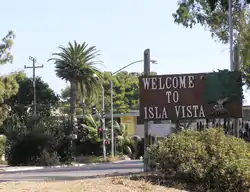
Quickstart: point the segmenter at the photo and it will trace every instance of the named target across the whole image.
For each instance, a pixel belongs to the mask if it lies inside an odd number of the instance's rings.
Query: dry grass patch
[[[106,160],[103,159],[103,157],[97,156],[78,156],[80,157],[76,157],[76,163],[97,163],[112,162],[119,161],[121,157],[120,156],[110,157],[112,156],[107,156]]]
[[[130,180],[120,177],[115,177],[111,178],[105,178],[87,179],[75,181],[49,181],[43,182],[45,181],[33,182],[16,182],[0,183],[0,191],[3,192],[60,192],[99,192],[152,192],[150,191],[159,192],[181,192],[181,190],[174,189],[168,188],[161,186],[153,185],[144,181],[134,181]]]

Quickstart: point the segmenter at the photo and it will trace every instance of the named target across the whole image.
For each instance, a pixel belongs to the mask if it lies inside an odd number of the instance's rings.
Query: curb
[[[0,169],[1,172],[12,172],[25,171],[40,170],[46,168],[44,167],[31,167],[23,168],[19,167],[21,168],[12,168]]]
[[[81,167],[89,164],[78,164],[76,165],[62,165],[52,166],[36,167],[8,167],[0,169],[0,172],[12,172],[25,171],[40,170],[48,168],[58,168],[65,167],[63,168],[70,167]]]
[[[46,166],[40,167],[42,166],[36,167],[10,167],[0,168],[0,172],[12,172],[25,171],[40,170],[48,168],[59,168],[76,167],[81,167],[90,165],[94,165],[111,164],[117,164],[127,160],[122,160],[120,161],[110,162],[94,163],[81,164],[67,165],[48,166]]]

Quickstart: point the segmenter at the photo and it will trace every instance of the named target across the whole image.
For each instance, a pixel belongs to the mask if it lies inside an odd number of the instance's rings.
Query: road
[[[142,161],[137,161],[134,160],[130,161],[124,161],[116,163],[109,163],[111,164],[106,163],[93,165],[86,165],[78,167],[66,167],[50,168],[46,168],[38,170],[27,171],[5,172],[0,172],[0,182],[15,181],[24,181],[59,180],[74,180],[84,178],[88,178],[100,176],[114,175],[119,174],[131,173],[142,172],[143,170],[143,166]]]

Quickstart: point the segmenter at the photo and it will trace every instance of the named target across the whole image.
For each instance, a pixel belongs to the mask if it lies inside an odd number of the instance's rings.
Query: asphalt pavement
[[[36,170],[20,171],[4,172],[0,172],[0,182],[15,181],[31,181],[54,180],[74,180],[86,178],[90,178],[106,176],[120,175],[130,173],[134,173],[143,172],[143,165],[142,161],[138,160],[130,160],[126,161],[122,161],[114,163],[104,163],[92,165],[87,165],[75,167],[57,167],[49,168],[49,167],[41,169]]]

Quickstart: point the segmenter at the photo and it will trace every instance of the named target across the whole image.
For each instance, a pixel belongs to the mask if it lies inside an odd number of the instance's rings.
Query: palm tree
[[[98,49],[94,46],[89,47],[87,43],[78,44],[75,40],[73,44],[69,42],[67,47],[59,46],[60,52],[54,53],[51,55],[54,56],[47,61],[54,61],[56,75],[60,78],[69,82],[70,82],[70,108],[69,121],[71,125],[70,127],[73,128],[73,122],[75,118],[76,112],[76,104],[77,96],[80,92],[82,102],[84,99],[84,94],[88,94],[88,96],[96,96],[98,92],[102,78],[101,72],[94,66],[103,62],[96,60],[100,54]]]
[[[100,140],[98,136],[97,130],[100,124],[99,123],[99,122],[94,119],[92,115],[88,114],[84,114],[86,115],[83,115],[83,120],[79,129],[78,130],[78,140],[79,138],[81,142],[83,142],[87,140],[92,140],[90,141],[95,142],[99,140]]]
[[[133,151],[132,148],[131,149],[133,143],[130,142],[132,141],[131,139],[127,134],[127,132],[125,126],[123,124],[119,124],[117,121],[113,121],[114,134],[115,138],[115,146],[120,148],[122,153],[125,152],[130,156],[132,156]],[[107,124],[107,127],[108,129],[106,133],[108,138],[111,138],[111,122],[110,120]]]

